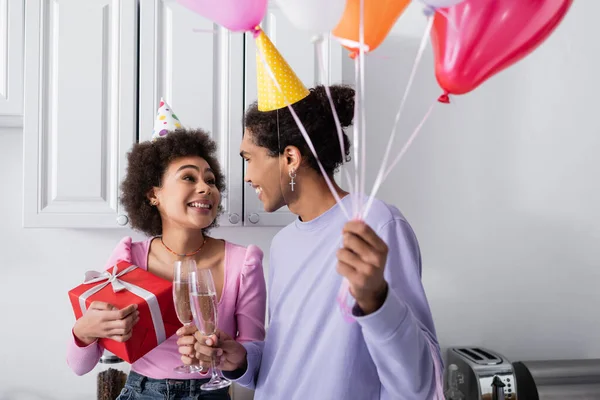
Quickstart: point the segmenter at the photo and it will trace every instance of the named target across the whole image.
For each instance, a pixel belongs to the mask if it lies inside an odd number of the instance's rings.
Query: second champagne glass
[[[217,302],[215,286],[210,269],[201,269],[197,268],[194,270],[190,270],[189,281],[189,290],[190,300],[193,318],[196,326],[202,335],[207,336],[215,334],[217,329]],[[202,385],[200,389],[207,390],[216,390],[227,387],[231,385],[231,381],[225,378],[216,366],[215,358],[213,356],[212,360],[211,377],[210,381]]]
[[[176,261],[174,265],[173,286],[173,297],[177,316],[181,323],[186,327],[192,325],[193,321],[192,313],[190,304],[189,287],[188,279],[190,270],[195,270],[196,267],[194,259],[186,259],[182,261]],[[187,365],[183,364],[174,368],[174,371],[180,373],[187,373],[202,372],[203,370],[201,366],[197,364]]]

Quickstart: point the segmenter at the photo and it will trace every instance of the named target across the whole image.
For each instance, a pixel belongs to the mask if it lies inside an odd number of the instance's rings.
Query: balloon
[[[562,20],[572,4],[574,0],[465,0],[459,4],[447,9],[447,16],[436,13],[431,36],[434,54],[436,79],[446,93],[438,99],[442,102],[449,102],[447,94],[462,94],[472,91],[489,78],[519,61],[536,49],[554,30]]]
[[[242,32],[252,30],[260,24],[266,13],[267,9],[267,0],[177,0],[177,2],[194,12],[234,32]]]
[[[368,52],[372,51],[380,45],[388,34],[396,21],[410,3],[410,0],[363,0],[364,4],[364,44],[369,47],[364,51]],[[357,42],[355,46],[344,44],[343,45],[352,52],[350,57],[355,57],[359,50],[359,45],[360,11],[361,0],[347,0],[346,7],[339,24],[335,28],[332,33],[336,38]]]
[[[346,4],[346,0],[277,0],[276,3],[280,9],[293,25],[300,29],[312,32],[318,34],[331,31],[337,24],[340,20]]]
[[[465,0],[422,0],[420,1],[426,5],[426,6],[434,8],[444,8],[453,6]],[[484,0],[479,0],[482,1]]]

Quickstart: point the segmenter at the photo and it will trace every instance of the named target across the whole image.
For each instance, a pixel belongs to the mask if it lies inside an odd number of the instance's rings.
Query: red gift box
[[[133,328],[132,335],[130,339],[123,343],[108,339],[99,339],[100,345],[127,362],[132,363],[139,359],[175,333],[182,325],[176,315],[172,294],[172,282],[165,280],[127,262],[120,262],[112,268],[102,273],[91,271],[87,273],[84,283],[69,291],[69,295],[76,318],[81,318],[86,309],[95,301],[106,302],[120,309],[137,303],[139,314],[139,321]]]

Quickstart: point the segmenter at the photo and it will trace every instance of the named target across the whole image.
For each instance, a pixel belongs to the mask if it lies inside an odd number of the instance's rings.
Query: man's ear
[[[285,162],[288,168],[288,170],[292,170],[297,171],[302,163],[302,156],[299,150],[296,146],[287,146],[284,150],[284,154]]]

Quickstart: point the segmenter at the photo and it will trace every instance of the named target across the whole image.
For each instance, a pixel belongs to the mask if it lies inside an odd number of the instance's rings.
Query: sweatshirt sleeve
[[[103,353],[104,349],[99,344],[97,340],[86,346],[77,339],[72,330],[67,347],[67,363],[76,375],[80,376],[88,373],[95,367]],[[112,265],[119,261],[124,261],[131,262],[131,245],[132,241],[131,237],[125,237],[116,247],[106,265],[105,269],[107,269]]]
[[[229,379],[233,380],[238,384],[249,389],[255,389],[258,375],[259,373],[265,341],[255,341],[253,342],[248,342],[242,343],[247,352],[247,368],[244,370],[240,369],[236,371],[222,373]]]
[[[379,375],[383,390],[388,393],[390,399],[444,399],[441,395],[443,388],[441,384],[443,371],[441,355],[430,310],[421,280],[421,258],[418,242],[410,226],[405,220],[397,218],[383,226],[377,234],[388,244],[388,258],[385,270],[385,277],[388,284],[388,293],[383,305],[374,313],[364,316],[358,307],[353,308],[357,322],[361,325],[366,343]]]

